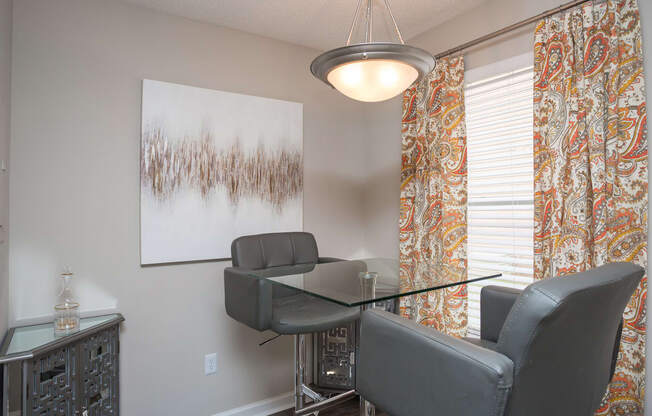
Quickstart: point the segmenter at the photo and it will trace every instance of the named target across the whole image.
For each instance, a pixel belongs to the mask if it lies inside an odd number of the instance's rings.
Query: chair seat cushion
[[[300,293],[295,295],[279,298],[273,300],[272,312],[271,329],[279,334],[294,334],[309,333],[327,330],[353,321],[359,319],[359,308],[355,307],[346,307],[305,294]]]
[[[496,351],[497,345],[497,343],[495,342],[490,341],[478,338],[465,337],[464,340],[471,343],[490,350]]]

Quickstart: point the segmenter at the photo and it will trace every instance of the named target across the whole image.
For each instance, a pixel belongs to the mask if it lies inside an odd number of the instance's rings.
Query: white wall
[[[313,79],[307,67],[318,51],[171,16],[107,0],[20,0],[14,4],[10,225],[12,230],[10,265],[13,322],[50,314],[56,291],[57,276],[64,264],[74,267],[83,309],[93,311],[116,308],[127,317],[121,340],[121,399],[123,415],[208,415],[290,391],[293,377],[291,340],[288,336],[259,348],[256,344],[267,337],[229,319],[224,312],[222,270],[229,262],[141,268],[139,262],[139,166],[141,79],[148,78],[304,103],[305,172],[304,229],[315,233],[323,256],[362,256],[364,246],[363,193],[365,170],[362,164],[364,130],[360,117],[363,107]],[[218,351],[218,375],[203,376],[203,354]]]
[[[9,299],[8,293],[9,289],[8,284],[8,252],[9,246],[8,242],[9,208],[9,172],[2,170],[2,162],[8,170],[9,158],[10,134],[10,102],[11,80],[11,42],[12,20],[12,0],[0,0],[0,339],[2,338],[8,325]]]

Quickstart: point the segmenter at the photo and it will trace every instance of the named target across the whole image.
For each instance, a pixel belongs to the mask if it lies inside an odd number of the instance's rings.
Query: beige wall
[[[378,104],[356,104],[314,81],[306,68],[317,51],[104,0],[21,0],[14,5],[11,176],[11,322],[48,315],[55,293],[56,276],[63,265],[71,265],[77,273],[82,304],[89,312],[118,308],[127,318],[122,337],[122,409],[124,415],[211,414],[291,390],[291,341],[283,338],[261,348],[256,345],[268,335],[251,331],[227,318],[223,310],[222,270],[226,263],[140,268],[138,253],[138,161],[140,122],[141,79],[149,78],[304,103],[305,176],[304,229],[316,233],[322,254],[346,257],[397,256],[400,165],[400,99]],[[485,4],[410,41],[435,53],[560,4],[558,0],[490,0]],[[467,53],[467,69],[531,50],[531,28],[481,47]],[[10,0],[0,0],[0,156],[7,149],[4,119],[9,113],[4,91],[8,91],[8,32]],[[644,39],[652,39],[652,1],[641,0]],[[203,376],[203,355],[217,350],[219,374]],[[6,175],[0,174],[0,215],[7,200]],[[647,56],[652,57],[652,40],[645,43]],[[646,59],[646,73],[652,73],[650,59]],[[0,297],[5,292],[0,278]]]
[[[107,0],[20,0],[14,5],[11,209],[12,233],[10,267],[13,303],[12,322],[49,315],[56,291],[57,276],[64,265],[71,265],[77,274],[82,308],[93,311],[117,308],[127,317],[121,340],[121,399],[123,415],[208,415],[290,391],[293,377],[291,338],[286,337],[259,348],[257,344],[270,334],[257,333],[228,318],[224,312],[222,272],[227,262],[144,268],[139,267],[139,151],[142,78],[148,78],[304,103],[304,141],[305,163],[304,229],[316,233],[323,256],[361,256],[364,248],[363,193],[365,171],[362,165],[364,128],[359,116],[363,107],[313,79],[307,67],[318,51],[171,16]],[[218,352],[218,375],[203,375],[203,354]]]
[[[11,43],[12,21],[12,0],[0,0],[0,340],[6,330],[8,322],[9,301],[8,252],[9,246],[8,242],[9,208],[9,172],[1,170],[3,161],[7,170],[9,161],[10,129],[10,102],[11,80]]]
[[[368,129],[366,158],[365,162],[367,173],[364,195],[365,227],[365,248],[371,256],[398,256],[398,220],[399,214],[401,146],[400,139],[400,129],[401,97],[382,103],[371,103],[366,106],[364,114]],[[489,0],[472,10],[438,26],[408,41],[409,44],[423,48],[435,54],[555,7],[562,3],[558,0]],[[500,60],[525,53],[533,49],[532,32],[533,28],[529,27],[503,37],[498,40],[485,43],[466,52],[465,57],[466,69],[471,69]]]
[[[391,253],[396,250],[398,238],[399,192],[398,188],[400,171],[400,125],[401,99],[397,98],[384,103],[369,105],[366,109],[367,122],[371,130],[368,140],[371,157],[368,162],[371,174],[367,179],[365,206],[368,213],[365,246],[371,254]],[[490,0],[476,8],[412,39],[407,42],[436,54],[529,17],[558,6],[562,3],[558,0]],[[472,48],[465,53],[465,66],[467,70],[528,52],[533,50],[533,25],[497,39]],[[644,36],[646,40],[652,37],[652,0],[639,0]],[[375,204],[380,201],[396,201],[389,209],[387,205],[380,207]],[[652,56],[652,52],[648,52],[650,59],[646,59],[646,71],[649,75]],[[380,231],[378,227],[388,225],[393,227],[394,232],[390,234],[387,229]],[[652,40],[644,43],[646,51],[652,51]]]
[[[374,133],[369,135],[370,147],[383,149],[369,164],[377,167],[375,172],[368,177],[365,202],[367,209],[365,245],[368,251],[373,255],[385,255],[385,253],[397,252],[400,185],[400,117],[402,101],[400,97],[384,103],[369,105],[367,109],[368,124]],[[475,8],[408,41],[408,43],[436,54],[514,23],[555,7],[562,3],[558,0],[489,0]],[[497,40],[488,42],[465,52],[465,66],[467,70],[528,52],[533,50],[533,26],[516,31]],[[389,204],[382,207],[370,206],[380,201]]]
[[[652,2],[648,0],[639,0],[639,7],[641,15],[641,19],[645,58],[644,61],[644,71],[646,75],[647,88],[646,93],[646,101],[648,105],[652,105]],[[648,415],[652,414],[652,398],[649,392],[646,397],[646,407],[645,414]],[[648,360],[651,357],[652,347],[650,340],[649,332],[648,331],[646,356]],[[650,254],[651,240],[649,231],[648,232],[648,265],[652,264],[650,261]],[[648,198],[648,213],[652,212],[652,199]],[[651,183],[652,172],[648,169],[648,183]],[[650,376],[649,370],[647,370],[646,377],[647,384],[649,384]],[[651,303],[648,297],[647,310],[650,310]],[[648,140],[648,154],[652,146]],[[649,214],[648,215],[648,230],[650,231]]]
[[[370,164],[381,167],[368,178],[365,203],[373,205],[378,201],[388,204],[381,207],[366,205],[367,225],[366,236],[372,236],[365,240],[367,250],[374,255],[395,251],[398,244],[399,188],[397,179],[400,174],[400,125],[401,99],[396,99],[386,103],[368,106],[368,121],[375,134],[370,135],[369,139],[373,146],[384,150]],[[409,43],[436,54],[458,45],[565,3],[559,0],[489,0],[484,4],[437,27],[409,41]],[[465,57],[466,69],[471,69],[533,50],[533,26],[493,41],[478,46],[466,52]],[[644,69],[647,76],[647,102],[652,104],[652,0],[639,0],[645,55]],[[650,409],[652,403],[648,394],[645,408]],[[650,356],[650,343],[646,356]],[[389,233],[390,228],[396,231]],[[652,212],[652,204],[648,211]]]
[[[401,123],[401,97],[384,102],[378,103],[368,103],[364,113],[364,119],[367,126],[365,165],[367,173],[365,180],[364,196],[365,248],[370,257],[381,257],[398,258],[398,226],[400,189]]]

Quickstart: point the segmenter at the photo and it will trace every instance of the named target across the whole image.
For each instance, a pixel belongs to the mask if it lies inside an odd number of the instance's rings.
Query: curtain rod
[[[506,27],[481,37],[465,43],[435,55],[435,59],[437,59],[451,55],[464,50],[512,31],[539,21],[541,19],[551,16],[592,0],[575,0],[532,17]]]

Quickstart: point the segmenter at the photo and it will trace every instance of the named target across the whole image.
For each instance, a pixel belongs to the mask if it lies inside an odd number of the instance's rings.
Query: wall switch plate
[[[205,364],[205,375],[208,375],[213,374],[217,372],[217,353],[211,353],[213,354],[209,354],[205,355],[204,366]]]

